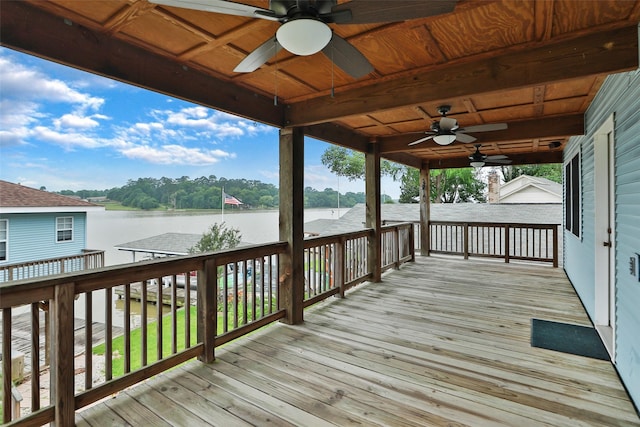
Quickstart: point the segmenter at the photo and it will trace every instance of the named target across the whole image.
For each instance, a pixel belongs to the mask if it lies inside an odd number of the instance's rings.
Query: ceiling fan
[[[469,156],[470,166],[477,168],[480,168],[484,166],[488,163],[497,165],[508,164],[512,162],[506,155],[494,155],[488,156],[480,152],[481,144],[475,144],[476,150],[473,154]]]
[[[354,78],[359,78],[373,72],[373,67],[367,59],[358,49],[345,39],[334,33],[328,24],[361,24],[395,22],[432,16],[454,11],[457,0],[426,1],[422,0],[391,0],[385,1],[353,0],[337,4],[337,0],[270,0],[268,9],[248,5],[224,0],[148,0],[152,3],[170,6],[238,16],[250,17],[276,21],[282,24],[274,36],[266,41],[247,56],[233,71],[238,72],[252,72],[261,66],[274,56],[283,48],[296,55],[311,55],[321,51],[336,65]]]
[[[463,143],[470,143],[476,141],[476,138],[463,132],[481,132],[501,130],[507,129],[507,123],[486,124],[460,128],[456,120],[446,116],[452,107],[448,105],[443,105],[438,107],[438,112],[443,116],[440,120],[432,123],[430,131],[426,131],[427,136],[407,144],[411,146],[433,139],[438,145],[448,145],[452,143],[456,140]]]

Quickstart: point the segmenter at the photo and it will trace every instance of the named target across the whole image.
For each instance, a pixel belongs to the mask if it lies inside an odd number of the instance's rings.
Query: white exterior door
[[[613,361],[615,362],[615,317],[616,313],[615,270],[615,209],[614,192],[615,188],[614,161],[614,117],[612,114],[596,133],[594,143],[595,237],[595,325]]]

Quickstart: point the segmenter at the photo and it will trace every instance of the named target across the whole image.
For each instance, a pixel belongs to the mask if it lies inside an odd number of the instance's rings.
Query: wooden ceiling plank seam
[[[636,2],[630,13],[630,15],[627,19],[631,22],[639,22],[640,20],[640,1],[636,0]]]
[[[3,46],[96,74],[212,108],[281,128],[284,115],[284,105],[274,106],[272,98],[263,96],[253,91],[239,87],[235,87],[224,81],[147,51],[140,47],[83,26],[68,26],[59,16],[25,2],[2,2],[2,25],[0,29],[0,41]],[[49,36],[55,33],[56,39]]]
[[[413,109],[423,118],[429,122],[429,124],[432,122],[433,118],[432,116],[428,114],[428,113],[425,109],[420,106],[414,106]]]
[[[256,27],[258,27],[261,22],[260,20],[250,20],[219,35],[212,40],[186,51],[179,55],[178,59],[185,61],[191,60],[192,58],[211,51],[214,49],[224,45],[228,45],[252,31],[255,31]],[[243,55],[247,54],[243,51],[237,49]]]
[[[600,75],[595,78],[591,86],[587,96],[585,98],[581,108],[584,112],[586,110],[604,82],[606,78],[606,75]]]
[[[111,16],[102,25],[105,31],[110,34],[114,34],[120,31],[121,29],[137,19],[137,17],[148,13],[156,7],[152,4],[145,1],[139,1],[137,2],[123,7]]]
[[[535,107],[535,116],[544,116],[544,105],[545,99],[546,85],[536,85],[533,92],[534,96],[533,103]]]
[[[486,123],[483,119],[481,114],[479,113],[472,100],[470,97],[464,97],[466,98],[462,98],[462,102],[470,116],[475,119],[476,122],[482,124]]]
[[[584,134],[584,114],[574,114],[556,117],[539,118],[514,122],[508,122],[508,128],[505,130],[479,133],[472,135],[477,138],[477,142],[483,144],[487,144],[495,142],[506,142],[519,139],[528,139],[546,137],[558,137],[578,135]],[[403,151],[412,151],[414,148],[407,145],[415,139],[415,135],[403,135],[395,137],[385,137],[380,139],[380,153]],[[416,150],[423,146],[436,145],[433,141],[414,146]]]
[[[286,126],[298,126],[333,120],[342,116],[365,114],[375,111],[416,105],[429,101],[442,100],[511,88],[516,88],[596,74],[622,72],[638,67],[638,32],[637,25],[601,32],[539,46],[534,49],[501,55],[490,59],[483,59],[473,64],[456,64],[406,77],[345,91],[334,99],[319,97],[290,105],[285,122]]]
[[[543,41],[551,39],[553,32],[553,23],[555,0],[538,0],[533,2],[535,17],[535,37],[537,41]]]
[[[436,63],[443,63],[451,59],[447,57],[437,41],[432,34],[427,24],[423,24],[416,27],[414,27],[414,31],[418,28],[424,33],[424,37],[427,41],[427,45],[424,49],[431,53],[431,55],[436,57]]]
[[[216,41],[217,37],[213,34],[207,31],[202,28],[191,23],[187,21],[183,18],[170,12],[169,10],[162,8],[156,8],[152,11],[157,15],[168,22],[181,28],[193,34],[201,39],[206,42],[212,42]]]

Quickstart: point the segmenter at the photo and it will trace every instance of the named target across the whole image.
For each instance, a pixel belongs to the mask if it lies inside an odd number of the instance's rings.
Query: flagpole
[[[222,187],[221,199],[222,207],[222,223],[224,223],[224,191],[224,187]]]

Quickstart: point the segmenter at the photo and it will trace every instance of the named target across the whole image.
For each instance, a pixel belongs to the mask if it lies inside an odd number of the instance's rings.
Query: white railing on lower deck
[[[85,270],[99,268],[104,266],[104,251],[100,250],[92,250],[84,249],[81,254],[69,256],[44,259],[26,262],[3,265],[0,266],[0,282],[5,282],[15,280],[20,280],[51,275]]]

